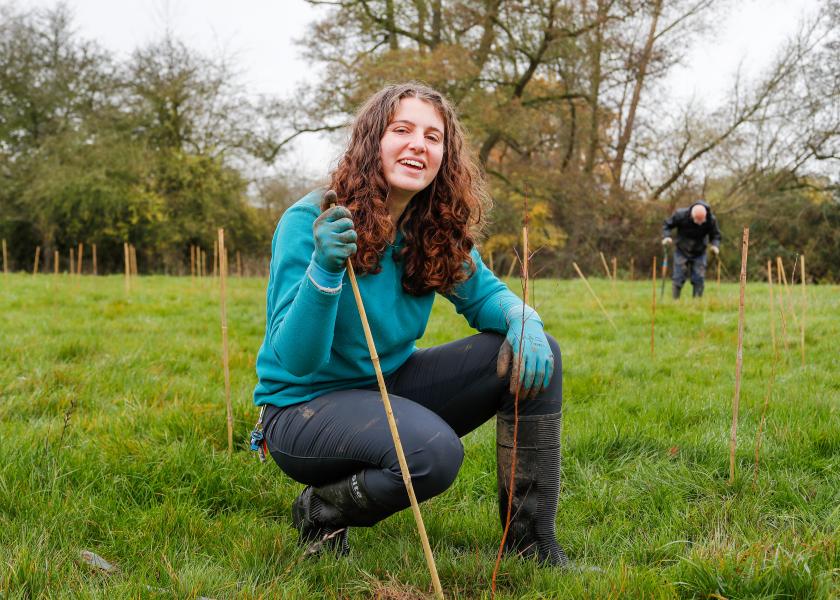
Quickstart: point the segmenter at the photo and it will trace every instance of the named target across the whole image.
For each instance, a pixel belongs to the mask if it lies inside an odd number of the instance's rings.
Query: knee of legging
[[[446,432],[440,431],[427,441],[419,451],[413,451],[407,459],[415,492],[419,499],[427,499],[440,494],[451,486],[456,477],[464,458],[464,451],[462,443],[455,432],[450,430]]]
[[[562,374],[562,363],[561,350],[558,342],[551,334],[545,333],[546,337],[554,359],[554,372],[555,376]]]

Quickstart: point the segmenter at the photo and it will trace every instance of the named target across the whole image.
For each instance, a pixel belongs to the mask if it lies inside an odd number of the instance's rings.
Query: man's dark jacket
[[[677,228],[676,246],[683,254],[690,258],[695,258],[703,255],[707,248],[707,237],[712,245],[719,248],[721,236],[717,221],[708,204],[699,200],[687,208],[678,209],[664,223],[662,233],[663,238],[670,237],[672,228]],[[696,225],[691,216],[691,209],[696,205],[705,206],[707,213],[706,219],[702,225]]]

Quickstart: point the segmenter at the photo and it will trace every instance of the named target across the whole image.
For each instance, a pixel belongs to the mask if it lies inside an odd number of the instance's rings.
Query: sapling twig
[[[227,326],[226,309],[226,273],[224,237],[224,228],[218,228],[218,245],[220,265],[219,271],[220,277],[220,294],[221,322],[223,353],[223,362],[226,408],[228,443],[228,454],[232,456],[233,446],[233,416],[230,389],[230,379]]]

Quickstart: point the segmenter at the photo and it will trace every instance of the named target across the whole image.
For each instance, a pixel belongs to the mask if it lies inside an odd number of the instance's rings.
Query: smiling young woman
[[[368,100],[355,118],[348,146],[330,180],[341,205],[322,207],[323,189],[309,193],[284,214],[275,232],[267,297],[266,334],[258,356],[255,404],[265,406],[264,429],[270,455],[286,474],[307,486],[293,504],[292,517],[304,543],[321,542],[340,553],[349,552],[348,527],[370,526],[409,505],[351,290],[344,289],[346,259],[353,263],[402,440],[416,496],[421,501],[442,493],[452,484],[464,457],[459,438],[495,416],[497,424],[497,468],[500,515],[504,524],[508,505],[514,394],[520,389],[516,481],[507,550],[559,567],[569,562],[555,537],[560,468],[561,361],[557,342],[543,331],[542,320],[483,265],[475,244],[489,199],[453,108],[439,92],[418,83],[387,86]],[[480,334],[432,348],[416,349],[429,318],[435,293],[443,294]],[[516,358],[522,348],[522,365],[517,370],[497,359],[502,347]]]

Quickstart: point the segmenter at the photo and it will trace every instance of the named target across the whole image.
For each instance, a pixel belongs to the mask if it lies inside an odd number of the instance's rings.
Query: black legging
[[[463,447],[459,438],[480,426],[499,412],[505,417],[513,414],[514,399],[508,390],[508,381],[500,379],[496,373],[497,354],[505,337],[492,333],[482,333],[447,344],[417,351],[396,371],[385,379],[416,496],[421,501],[442,493],[452,484],[463,460]],[[307,402],[281,408],[267,405],[264,422],[268,446],[275,463],[291,478],[308,485],[321,486],[361,472],[365,487],[374,501],[390,513],[406,508],[409,503],[378,387],[374,385],[369,388],[335,391]],[[534,399],[520,399],[519,415],[539,415],[560,413],[562,400],[562,374],[560,348],[552,337],[547,336],[555,361],[555,370],[550,385]]]

